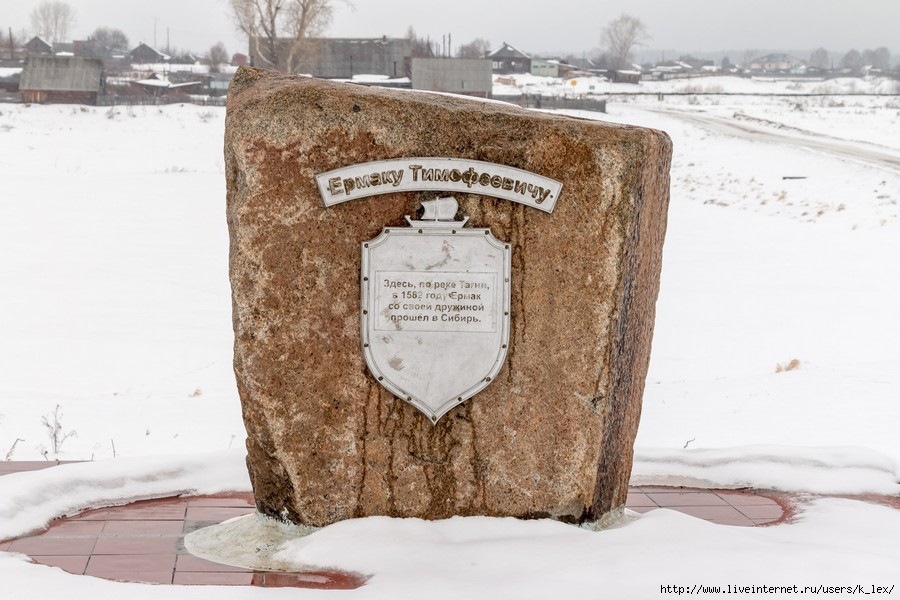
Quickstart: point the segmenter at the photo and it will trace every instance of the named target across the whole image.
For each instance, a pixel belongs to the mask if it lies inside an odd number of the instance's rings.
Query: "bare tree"
[[[610,55],[608,51],[599,50],[595,50],[595,53],[590,58],[590,59],[598,69],[609,71],[613,71],[619,68],[616,60]]]
[[[812,67],[823,69],[827,69],[829,66],[829,56],[828,51],[824,48],[820,47],[813,51],[810,57],[809,64]]]
[[[623,68],[629,65],[631,54],[635,46],[642,44],[650,39],[646,27],[640,19],[623,13],[604,28],[602,34],[602,40],[610,58],[614,63],[616,68]]]
[[[884,71],[889,71],[890,67],[890,51],[885,47],[880,47],[873,50],[867,49],[862,54],[862,59],[863,65]]]
[[[746,49],[743,54],[743,64],[742,66],[745,71],[749,71],[752,70],[752,65],[759,56],[759,50],[755,49]]]
[[[890,70],[891,58],[891,54],[887,47],[879,47],[874,50],[874,65],[886,72]]]
[[[475,58],[477,59],[484,58],[490,50],[490,43],[488,40],[481,38],[476,38],[475,40],[461,46],[458,51],[457,57],[462,58]]]
[[[855,49],[851,49],[841,58],[840,67],[848,70],[852,73],[857,73],[861,71],[863,66],[863,61],[861,53]]]
[[[46,0],[36,7],[30,14],[31,24],[37,35],[52,43],[65,41],[68,37],[69,29],[74,26],[75,18],[74,10],[66,3],[58,0]]]
[[[221,64],[227,64],[229,61],[229,56],[225,45],[220,41],[219,41],[209,49],[207,59],[210,66],[210,71],[215,73],[219,72]]]
[[[251,55],[258,62],[257,66],[262,66],[291,73],[296,69],[307,39],[322,32],[330,23],[333,13],[334,0],[229,0],[233,19],[238,29],[248,36]]]
[[[410,56],[416,58],[433,58],[436,54],[429,39],[418,37],[413,27],[409,26],[406,33],[406,38],[411,41],[411,47]]]
[[[129,48],[129,40],[125,33],[119,29],[102,26],[95,29],[89,38],[103,44],[107,49],[114,50],[127,51]]]

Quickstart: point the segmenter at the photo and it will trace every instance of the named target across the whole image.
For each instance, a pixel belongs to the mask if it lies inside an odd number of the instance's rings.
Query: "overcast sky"
[[[451,34],[453,48],[477,38],[486,38],[495,48],[505,41],[529,53],[566,51],[579,54],[600,46],[600,31],[607,22],[624,12],[642,19],[652,37],[643,50],[710,51],[756,49],[806,50],[822,46],[834,52],[883,46],[889,48],[896,62],[900,55],[900,0],[632,0],[439,0],[352,0],[356,8],[350,9],[337,0],[335,17],[326,35],[336,37],[403,36],[411,25],[419,35],[440,42],[444,34]],[[141,41],[163,48],[167,45],[204,54],[217,41],[224,42],[229,52],[246,51],[246,40],[236,32],[228,15],[228,0],[66,0],[76,13],[75,38],[84,38],[101,24],[122,29],[135,47]],[[31,31],[29,15],[42,0],[0,0],[0,22],[4,35],[10,25],[15,32]]]

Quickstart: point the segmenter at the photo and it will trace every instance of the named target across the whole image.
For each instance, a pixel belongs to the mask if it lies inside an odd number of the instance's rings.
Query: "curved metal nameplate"
[[[353,165],[329,171],[315,176],[317,185],[326,207],[352,200],[388,193],[416,191],[443,191],[481,194],[524,204],[551,213],[563,187],[561,182],[520,169],[494,163],[465,159],[438,157],[417,157],[375,161]]]

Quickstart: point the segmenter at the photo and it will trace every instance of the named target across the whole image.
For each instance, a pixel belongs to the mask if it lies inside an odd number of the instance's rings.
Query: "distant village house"
[[[504,42],[501,47],[487,54],[487,58],[492,61],[493,72],[499,74],[530,73],[532,60],[531,57],[509,44]]]
[[[49,55],[53,54],[53,47],[50,43],[38,36],[37,35],[23,45],[27,55]]]
[[[131,61],[135,63],[146,64],[160,63],[167,62],[172,57],[155,49],[144,43],[141,43],[129,53]]]
[[[103,62],[98,59],[68,56],[29,56],[25,62],[19,86],[23,101],[35,103],[64,103],[97,104],[97,100],[103,88]]]
[[[620,69],[618,70],[614,70],[609,72],[608,76],[610,80],[615,83],[625,83],[636,84],[640,83],[642,76],[642,72],[636,69],[630,70]]]
[[[281,39],[277,40],[274,58],[264,46],[262,40],[250,39],[250,65],[263,68],[276,68],[286,72],[307,74],[325,79],[350,79],[357,75],[378,75],[390,78],[410,77],[412,42],[409,38],[389,38],[385,36],[380,38],[308,38],[303,40]],[[272,64],[277,59],[277,65]]]
[[[547,77],[559,77],[560,73],[560,65],[559,61],[538,59],[531,59],[531,75]]]
[[[805,69],[805,62],[789,55],[781,53],[773,53],[755,59],[751,62],[750,67],[751,71],[773,73],[796,72]]]
[[[490,97],[493,85],[492,76],[491,61],[486,59],[438,58],[412,58],[412,89],[460,94],[486,98]]]
[[[136,88],[147,94],[155,97],[159,97],[171,94],[185,93],[198,90],[204,83],[196,80],[174,81],[165,76],[154,73],[148,78],[135,81],[132,83]]]

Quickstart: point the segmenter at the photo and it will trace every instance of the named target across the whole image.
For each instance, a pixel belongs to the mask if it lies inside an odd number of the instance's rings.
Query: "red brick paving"
[[[318,572],[299,573],[261,572],[215,563],[190,555],[184,548],[183,535],[199,528],[253,512],[254,502],[251,493],[234,493],[224,496],[169,498],[134,502],[124,506],[90,510],[73,517],[57,519],[44,531],[13,540],[0,542],[0,550],[27,553],[37,563],[58,567],[69,572],[122,581],[187,585],[232,585],[329,589],[353,589],[365,584],[366,577],[357,574],[338,572]],[[746,526],[767,525],[785,519],[789,505],[784,495],[769,496],[730,490],[708,490],[646,486],[630,488],[626,507],[636,512],[643,513],[660,508],[668,508],[719,524]],[[54,462],[20,462],[0,462],[0,475],[55,466]]]
[[[710,490],[687,488],[648,486],[630,488],[626,507],[636,512],[644,513],[657,508],[664,508],[680,512],[721,525],[750,526],[771,525],[789,518],[791,514],[785,494],[765,494],[740,490]]]

